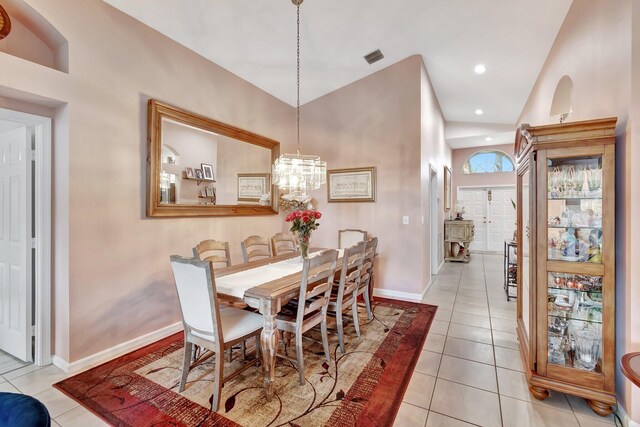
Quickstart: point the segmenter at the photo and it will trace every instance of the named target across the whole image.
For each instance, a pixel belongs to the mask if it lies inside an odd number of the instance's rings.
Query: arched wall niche
[[[2,4],[9,15],[12,23],[12,29],[9,35],[0,41],[0,51],[13,56],[66,73],[69,73],[69,56],[68,41],[53,25],[37,12],[23,0],[3,0]]]
[[[559,81],[556,87],[550,110],[550,117],[553,119],[558,119],[561,123],[565,121],[569,114],[573,111],[572,107],[573,105],[572,101],[573,95],[573,83],[570,77],[565,74]]]

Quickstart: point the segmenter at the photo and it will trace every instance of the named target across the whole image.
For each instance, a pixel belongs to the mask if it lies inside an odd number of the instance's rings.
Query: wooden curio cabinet
[[[517,333],[531,393],[537,400],[545,399],[552,390],[585,398],[592,409],[603,417],[611,413],[611,406],[616,404],[614,379],[615,367],[615,118],[534,127],[527,124],[520,125],[516,134],[515,151],[517,162],[517,260],[518,264]]]

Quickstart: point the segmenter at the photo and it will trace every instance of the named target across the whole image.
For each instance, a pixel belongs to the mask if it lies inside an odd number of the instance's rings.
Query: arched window
[[[514,165],[510,157],[504,152],[497,150],[485,150],[483,151],[479,151],[473,154],[467,159],[463,165],[463,174],[491,173],[500,172],[514,172]]]

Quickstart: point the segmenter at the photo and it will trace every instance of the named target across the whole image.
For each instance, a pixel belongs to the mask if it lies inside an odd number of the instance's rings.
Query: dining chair
[[[326,360],[330,361],[330,356],[327,332],[327,310],[333,283],[333,277],[335,273],[338,253],[335,249],[325,250],[319,255],[304,260],[299,296],[296,306],[291,310],[284,309],[276,318],[277,327],[280,331],[294,334],[296,346],[296,360],[283,354],[277,354],[277,356],[288,360],[296,364],[298,370],[300,385],[305,385],[304,374],[303,347],[302,342],[303,334],[315,326],[320,325],[323,346]]]
[[[367,241],[367,231],[363,230],[355,229],[344,229],[338,231],[338,248],[341,249],[348,248],[361,241]]]
[[[272,248],[269,240],[260,236],[252,235],[241,242],[241,246],[244,263],[262,259],[271,258],[272,256]]]
[[[231,266],[231,260],[230,256],[229,243],[215,240],[204,240],[193,248],[193,256],[205,261],[211,261],[214,268],[222,268]]]
[[[343,311],[347,310],[351,308],[356,335],[360,337],[357,309],[357,294],[359,287],[363,263],[365,256],[366,242],[362,241],[352,246],[344,249],[342,260],[342,265],[339,282],[333,289],[338,291],[333,293],[328,304],[328,309],[331,314],[335,315],[336,319],[339,344],[341,352],[345,354],[344,342],[343,319]]]
[[[211,406],[211,411],[218,411],[222,385],[260,361],[260,335],[264,319],[261,315],[244,310],[233,308],[220,309],[217,296],[212,261],[206,261],[174,255],[170,258],[181,311],[184,333],[184,351],[182,371],[179,388],[179,392],[184,391],[190,370],[204,360],[197,360],[191,364],[193,345],[210,350],[210,356],[215,355],[214,374],[214,391]],[[224,351],[251,337],[255,338],[257,357],[226,377],[224,375]],[[205,354],[205,358],[211,357]]]
[[[271,239],[272,252],[274,256],[298,252],[298,249],[296,243],[293,237],[290,233],[285,233],[279,232],[274,235]]]
[[[378,237],[373,237],[366,242],[366,247],[359,287],[358,286],[357,296],[362,295],[365,305],[369,321],[372,320],[373,316],[371,306],[373,292],[375,260],[377,256],[376,252],[378,241]]]

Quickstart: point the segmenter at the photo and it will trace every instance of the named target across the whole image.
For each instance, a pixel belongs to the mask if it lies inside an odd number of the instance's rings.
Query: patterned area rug
[[[275,394],[270,403],[266,401],[263,386],[263,373],[260,367],[252,367],[223,386],[220,409],[215,414],[209,411],[213,387],[213,364],[211,359],[195,368],[189,375],[187,387],[183,393],[177,393],[183,352],[183,334],[179,333],[53,385],[111,424],[119,426],[316,426],[387,426],[392,424],[436,311],[435,306],[376,298],[373,321],[368,321],[364,309],[359,313],[361,336],[357,338],[351,324],[346,326],[346,354],[339,352],[337,336],[330,333],[331,361],[325,362],[319,332],[311,331],[307,334],[313,340],[303,340],[306,384],[300,387],[295,366],[284,359],[278,359],[276,370]],[[225,376],[244,362],[238,350],[231,364],[225,362]],[[295,358],[295,348],[281,346],[280,350]]]

